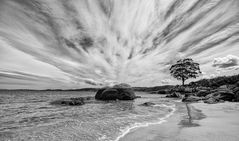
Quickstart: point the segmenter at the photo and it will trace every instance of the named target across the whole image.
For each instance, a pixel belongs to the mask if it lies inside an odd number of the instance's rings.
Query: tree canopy
[[[170,72],[173,77],[179,80],[182,80],[182,85],[184,85],[185,80],[186,80],[190,78],[194,78],[198,77],[201,72],[200,69],[199,64],[195,62],[190,58],[185,58],[187,59],[181,59],[176,62],[176,64],[172,65],[170,68]]]

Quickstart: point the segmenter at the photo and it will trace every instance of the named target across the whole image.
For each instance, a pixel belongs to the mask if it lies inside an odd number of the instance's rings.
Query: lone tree
[[[179,80],[182,80],[182,84],[184,87],[184,83],[187,79],[191,78],[195,78],[198,77],[201,72],[199,66],[199,64],[195,62],[190,58],[185,58],[187,59],[181,59],[177,61],[177,63],[171,66],[170,71],[171,75],[175,78]]]

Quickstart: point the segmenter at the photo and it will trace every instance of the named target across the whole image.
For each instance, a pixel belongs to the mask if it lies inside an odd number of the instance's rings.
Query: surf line
[[[159,122],[145,123],[141,124],[143,123],[138,123],[133,126],[128,128],[124,130],[122,134],[115,139],[115,141],[118,141],[126,135],[131,131],[134,129],[142,127],[149,127],[147,126],[151,125],[161,124],[168,121],[166,119],[173,115],[176,110],[175,105],[171,106],[168,106],[163,104],[161,105],[154,105],[157,106],[170,107],[172,111],[168,114],[165,116],[161,118],[159,118]]]

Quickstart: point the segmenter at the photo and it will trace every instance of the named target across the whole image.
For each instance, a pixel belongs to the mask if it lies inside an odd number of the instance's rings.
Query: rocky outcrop
[[[109,87],[103,88],[97,91],[96,96],[95,94],[95,99],[100,100],[132,100],[136,98],[135,94],[131,86],[127,84],[122,83],[120,84],[112,86],[114,87]]]
[[[166,97],[177,98],[182,98],[182,101],[185,102],[196,102],[202,100],[206,103],[212,104],[220,102],[228,101],[233,102],[239,101],[239,88],[238,86],[239,84],[235,83],[237,84],[229,85],[223,85],[219,87],[215,88],[203,87],[198,87],[191,89],[190,89],[186,87],[185,88],[179,87],[174,88],[172,93],[167,95]],[[193,93],[190,93],[191,92]]]
[[[205,94],[204,97],[205,95],[204,99],[204,103],[213,104],[220,102],[228,101],[233,102],[239,100],[239,98],[237,94],[239,90],[239,88],[235,85],[224,85],[217,88],[218,89],[211,90],[209,94]]]
[[[219,87],[214,93],[211,93],[206,96],[205,95],[205,99],[213,98],[219,100],[230,101],[234,101],[235,97],[234,93],[229,89],[225,86],[221,86],[223,87]]]
[[[176,86],[172,87],[169,91],[171,93],[166,96],[166,97],[170,97],[177,98],[184,97],[182,101],[191,102],[197,101],[200,99],[204,101],[205,103],[209,103],[211,104],[226,101],[235,102],[239,102],[239,74],[237,75],[231,76],[227,76],[219,77],[211,79],[203,79],[199,81],[195,82],[191,82],[189,85],[183,86]]]

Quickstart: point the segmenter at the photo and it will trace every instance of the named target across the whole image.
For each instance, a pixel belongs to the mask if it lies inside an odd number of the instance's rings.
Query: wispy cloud
[[[168,68],[180,58],[191,57],[197,62],[201,63],[201,69],[209,75],[216,73],[216,68],[227,68],[236,67],[232,71],[237,71],[235,58],[239,51],[239,16],[239,0],[210,0],[206,1],[200,0],[132,0],[128,1],[116,0],[93,0],[89,1],[85,0],[50,1],[42,0],[2,0],[0,3],[0,53],[1,87],[16,87],[17,83],[21,87],[27,87],[25,84],[35,88],[41,84],[42,87],[48,86],[53,88],[61,86],[78,88],[82,87],[93,86],[111,85],[118,82],[122,82],[129,83],[136,86],[145,86],[160,85],[168,83],[176,83],[173,81],[162,81],[170,79]],[[211,65],[211,61],[215,58],[214,65]],[[231,54],[228,58],[227,54]]]

